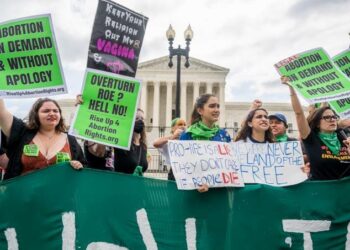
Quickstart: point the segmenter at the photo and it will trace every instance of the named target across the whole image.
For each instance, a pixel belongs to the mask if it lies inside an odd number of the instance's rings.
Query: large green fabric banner
[[[274,187],[256,184],[248,185],[243,188],[214,188],[205,193],[177,190],[174,182],[157,180],[89,169],[75,171],[67,164],[61,164],[4,182],[0,183],[0,249],[44,250],[97,249],[109,250],[124,249],[285,249],[350,249],[350,197],[350,179],[324,182],[308,182],[286,188]]]

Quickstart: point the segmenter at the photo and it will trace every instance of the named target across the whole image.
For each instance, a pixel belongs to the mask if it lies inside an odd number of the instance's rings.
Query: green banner
[[[73,170],[67,163],[51,167],[1,183],[0,188],[0,249],[42,250],[61,249],[67,250],[84,249],[234,249],[242,250],[261,249],[293,249],[338,250],[350,249],[350,200],[348,196],[350,192],[350,178],[337,181],[307,182],[294,186],[281,188],[256,184],[248,185],[243,188],[221,188],[211,189],[205,193],[195,191],[178,191],[174,182],[156,180],[128,175],[89,169],[79,171]]]
[[[62,94],[67,92],[54,34],[50,15],[40,15],[6,22],[0,24],[0,96],[7,98],[32,97]]]
[[[141,82],[137,79],[124,76],[91,69],[87,69],[82,92],[83,104],[79,106],[72,124],[69,133],[83,139],[96,142],[107,145],[128,150],[130,147],[134,124],[141,88]]]
[[[344,51],[333,57],[333,60],[337,66],[341,69],[341,71],[349,77],[350,77],[350,49]],[[350,98],[345,98],[338,100],[329,102],[331,106],[336,112],[337,114],[343,118],[350,118]]]
[[[318,103],[350,97],[350,79],[343,74],[333,62],[325,51],[321,48],[310,50],[293,56],[278,62],[275,66],[280,75],[288,76],[291,81],[292,86],[310,103]]]

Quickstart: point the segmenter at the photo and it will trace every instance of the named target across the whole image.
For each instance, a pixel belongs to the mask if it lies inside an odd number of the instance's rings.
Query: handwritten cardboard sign
[[[293,185],[306,180],[307,176],[301,169],[304,165],[303,156],[300,145],[300,142],[296,141],[279,143],[270,143],[262,144],[238,142],[229,143],[205,141],[183,141],[173,140],[168,142],[168,152],[166,158],[168,157],[179,189],[196,189],[201,185],[206,184],[210,187],[220,187],[231,186],[242,187],[246,183],[258,183],[276,186],[284,186]]]
[[[173,140],[168,142],[168,150],[170,162],[177,183],[178,189],[195,189],[204,184],[214,187],[237,186],[241,187],[245,185],[237,171],[239,168],[239,164],[231,149],[230,144],[221,142],[199,141],[185,141]]]
[[[290,142],[272,143],[247,143],[241,142],[231,143],[232,150],[235,152],[235,156],[239,158],[239,171],[243,179],[244,183],[257,183],[275,186],[284,186],[293,185],[304,181],[308,178],[301,168],[304,166],[303,156],[300,143],[299,141],[288,141]]]

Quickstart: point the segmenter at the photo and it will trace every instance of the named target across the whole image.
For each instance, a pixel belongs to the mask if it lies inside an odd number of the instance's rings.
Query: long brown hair
[[[199,96],[196,100],[192,113],[190,123],[190,125],[192,125],[200,121],[201,121],[201,116],[198,112],[197,109],[199,108],[203,108],[204,106],[208,101],[211,97],[216,97],[215,95],[211,94],[204,94],[200,96]]]
[[[39,113],[39,110],[45,102],[53,102],[58,109],[60,114],[60,119],[58,125],[54,129],[58,132],[66,132],[67,128],[65,124],[64,119],[62,115],[62,111],[59,105],[55,100],[48,98],[38,98],[34,104],[33,104],[28,116],[27,127],[34,130],[39,130],[40,126],[41,126],[38,113]]]
[[[252,121],[256,111],[261,110],[267,113],[268,114],[267,110],[263,108],[258,108],[249,112],[241,128],[238,132],[238,134],[234,141],[237,141],[242,140],[247,141],[247,137],[251,137],[252,133],[252,127],[251,127],[247,124]],[[266,131],[265,132],[265,140],[268,142],[273,142],[273,135],[270,129],[270,128]]]

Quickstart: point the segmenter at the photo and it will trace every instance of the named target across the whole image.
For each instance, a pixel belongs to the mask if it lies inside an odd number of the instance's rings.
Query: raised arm
[[[258,99],[255,99],[251,104],[251,105],[248,110],[247,114],[249,114],[251,111],[262,107],[262,101]],[[241,122],[241,126],[242,128],[244,124],[247,118],[248,117],[244,117],[244,118]]]
[[[168,136],[162,137],[157,139],[153,142],[153,146],[156,148],[160,148],[168,142],[168,140],[178,140],[180,136],[183,132],[184,130],[179,128],[175,130],[174,133]]]
[[[304,139],[309,135],[311,131],[303,110],[298,97],[295,91],[291,85],[290,84],[288,77],[282,76],[281,79],[282,83],[288,86],[289,87],[291,100],[292,106],[295,113],[298,129],[300,133],[301,138]]]
[[[7,110],[5,106],[4,101],[3,99],[0,99],[0,125],[1,129],[6,136],[9,137],[13,121],[13,115]]]
[[[262,101],[258,99],[255,99],[252,103],[250,109],[249,107],[248,113],[251,111],[262,107]]]

